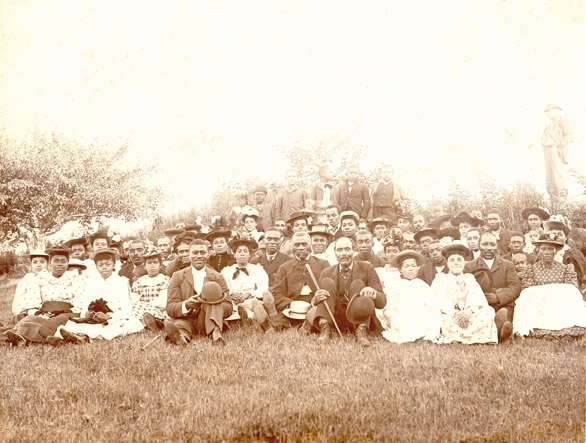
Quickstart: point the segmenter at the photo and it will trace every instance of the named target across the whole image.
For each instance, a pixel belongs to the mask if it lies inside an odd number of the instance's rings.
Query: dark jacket
[[[521,289],[521,283],[518,277],[514,266],[512,262],[505,260],[498,256],[496,256],[490,270],[493,278],[493,288],[492,292],[498,297],[498,302],[492,305],[496,311],[503,307],[514,307],[516,299],[519,297]],[[488,269],[487,263],[480,257],[467,263],[464,268],[464,272],[471,273],[478,269]]]

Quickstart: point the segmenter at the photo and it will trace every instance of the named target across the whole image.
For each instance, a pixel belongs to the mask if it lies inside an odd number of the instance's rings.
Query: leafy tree
[[[77,220],[87,224],[95,216],[107,216],[128,219],[151,216],[156,212],[161,196],[160,190],[148,182],[154,171],[154,167],[131,161],[127,155],[127,147],[123,145],[115,148],[82,144],[58,134],[47,136],[35,134],[29,143],[18,143],[0,135],[0,241],[6,244],[24,240],[29,248],[44,248],[46,236],[57,231],[68,221]]]

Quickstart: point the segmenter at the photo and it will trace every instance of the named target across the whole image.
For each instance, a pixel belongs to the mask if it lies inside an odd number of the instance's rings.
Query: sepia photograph
[[[576,0],[396,1],[268,1],[4,0],[0,2],[0,442],[581,442],[586,440],[586,3]]]

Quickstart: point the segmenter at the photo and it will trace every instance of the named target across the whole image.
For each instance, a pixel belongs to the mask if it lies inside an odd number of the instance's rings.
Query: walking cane
[[[148,342],[143,346],[142,345],[141,350],[143,350],[145,349],[153,343],[159,338],[161,337],[161,334],[159,332],[153,339]]]
[[[327,310],[327,311],[331,318],[340,337],[342,337],[342,336],[341,332],[328,304],[325,301],[323,302]],[[308,263],[305,264],[305,265],[313,282],[315,285],[317,290],[321,289],[320,288],[312,271]]]

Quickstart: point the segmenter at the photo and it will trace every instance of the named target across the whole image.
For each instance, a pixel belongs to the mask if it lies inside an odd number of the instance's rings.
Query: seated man
[[[257,248],[257,244],[254,240],[240,239],[233,239],[229,245],[236,260],[235,264],[224,268],[221,273],[225,280],[229,289],[229,297],[233,304],[234,308],[244,323],[248,323],[248,320],[254,318],[251,303],[253,299],[262,299],[263,294],[268,288],[269,279],[267,274],[261,265],[249,263],[252,251]]]
[[[174,245],[174,249],[176,257],[166,266],[165,270],[165,274],[170,277],[172,277],[174,273],[189,266],[191,262],[189,255],[189,245],[193,239],[193,238],[185,236],[178,236],[176,240]]]
[[[165,267],[169,265],[169,263],[177,257],[172,251],[172,244],[170,238],[166,236],[158,238],[157,243],[157,249],[161,255],[162,262]]]
[[[189,247],[191,266],[175,273],[169,283],[167,299],[167,312],[171,319],[165,321],[165,330],[169,341],[174,344],[185,345],[197,334],[204,334],[212,339],[213,344],[226,344],[221,334],[225,318],[229,317],[233,311],[232,302],[228,299],[229,289],[223,276],[207,265],[209,253],[208,248],[204,240],[200,239],[194,239]]]
[[[306,265],[310,267],[315,278],[318,279],[323,269],[329,266],[328,262],[310,255],[310,235],[304,232],[296,232],[292,238],[293,242],[294,258],[279,267],[275,280],[275,284],[263,296],[264,309],[267,312],[263,315],[263,306],[253,307],[255,318],[264,329],[289,327],[290,323],[288,318],[282,313],[288,307],[292,301],[303,301],[310,302],[317,288],[308,271]]]
[[[428,246],[428,251],[429,259],[419,269],[416,277],[426,282],[430,286],[438,273],[448,274],[448,268],[446,264],[445,258],[442,254],[442,247],[438,239],[433,239]]]
[[[290,260],[290,257],[278,250],[281,243],[281,231],[275,227],[271,227],[266,230],[264,240],[265,246],[265,250],[260,259],[255,259],[251,260],[251,263],[256,264],[260,264],[268,275],[269,281],[268,286],[272,287],[274,283],[276,275],[280,265]]]
[[[354,260],[354,247],[352,241],[348,238],[340,238],[334,242],[334,250],[339,264],[323,269],[319,281],[320,289],[316,292],[311,302],[312,305],[318,307],[312,324],[320,330],[319,343],[329,343],[331,331],[335,321],[341,330],[353,330],[360,344],[365,347],[370,345],[367,335],[368,328],[374,329],[375,308],[382,309],[386,304],[386,298],[379,279],[374,267],[370,263]],[[359,314],[349,308],[353,306],[360,309]],[[329,315],[329,311],[333,314],[334,319]]]
[[[128,254],[128,261],[125,262],[118,273],[121,276],[128,278],[130,286],[140,277],[148,273],[144,267],[144,261],[143,254],[146,249],[146,243],[142,240],[133,240],[129,243]]]
[[[435,229],[427,228],[420,230],[414,234],[414,239],[418,244],[422,254],[425,258],[429,258],[429,246],[434,239],[439,239],[439,231]]]
[[[333,235],[328,231],[328,227],[323,224],[313,224],[309,233],[311,240],[311,245],[312,255],[323,260],[327,260],[326,251],[329,244],[333,238]]]
[[[358,254],[356,256],[356,260],[365,261],[370,263],[376,268],[384,268],[387,262],[373,252],[373,236],[371,232],[367,231],[363,232],[359,232],[356,236],[356,246],[358,250]]]
[[[507,260],[503,260],[498,254],[498,244],[495,235],[490,232],[482,233],[480,240],[480,257],[467,263],[464,268],[464,273],[474,273],[480,269],[487,269],[492,275],[492,285],[481,285],[486,297],[488,304],[496,311],[495,320],[497,328],[499,342],[506,340],[513,331],[512,325],[515,305],[515,301],[519,296],[521,289],[521,283],[518,277],[513,263]]]

